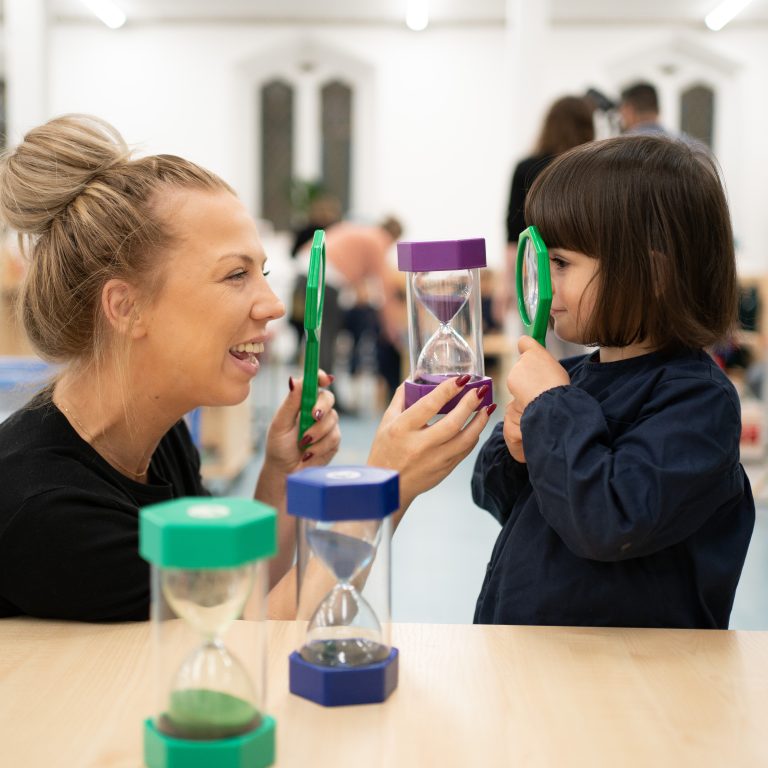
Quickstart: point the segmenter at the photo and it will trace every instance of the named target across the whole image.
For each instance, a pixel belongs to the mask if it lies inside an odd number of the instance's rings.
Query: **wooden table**
[[[293,622],[270,622],[267,709],[278,721],[277,765],[289,768],[451,766],[487,768],[497,766],[768,766],[768,632],[596,629],[400,624],[393,627],[393,640],[401,652],[400,687],[385,704],[326,709],[288,693],[287,656],[301,641],[301,631]],[[149,673],[149,629],[147,624],[100,626],[15,619],[0,621],[0,765],[16,768],[140,767],[143,718],[151,713],[152,685]]]

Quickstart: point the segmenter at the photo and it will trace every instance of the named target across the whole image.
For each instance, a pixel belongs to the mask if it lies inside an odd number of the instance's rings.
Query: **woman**
[[[149,602],[148,565],[138,556],[138,508],[172,498],[207,494],[199,474],[199,457],[181,417],[200,405],[232,405],[246,398],[259,367],[269,321],[283,316],[284,308],[267,283],[266,260],[254,222],[229,186],[215,175],[179,157],[163,155],[134,159],[119,133],[107,123],[89,116],[64,116],[32,130],[0,163],[0,217],[24,238],[30,264],[21,299],[24,328],[41,356],[62,365],[54,382],[43,394],[0,426],[0,472],[4,486],[4,503],[0,511],[0,617],[22,613],[43,617],[97,621],[146,619]],[[273,586],[288,572],[294,551],[294,527],[285,514],[286,475],[302,467],[328,463],[339,447],[340,435],[332,394],[321,389],[314,411],[316,420],[299,448],[297,423],[302,382],[292,383],[270,426],[254,497],[277,508],[279,553],[269,566]],[[484,412],[448,436],[447,427],[422,429],[429,416],[417,426],[397,396],[384,420],[371,452],[371,462],[402,471],[402,513],[413,496],[437,483],[472,449],[489,416]],[[456,394],[456,384],[449,381],[430,404]],[[283,614],[289,607],[278,590],[272,602]],[[471,415],[471,392],[459,412]],[[326,387],[333,379],[321,371],[319,384]]]

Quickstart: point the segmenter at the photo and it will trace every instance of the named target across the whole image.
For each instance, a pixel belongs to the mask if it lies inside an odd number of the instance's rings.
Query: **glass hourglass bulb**
[[[475,356],[468,344],[452,326],[451,322],[466,303],[471,292],[472,282],[471,273],[467,270],[454,270],[450,271],[420,272],[415,274],[413,283],[415,296],[419,301],[438,321],[440,325],[435,333],[429,338],[419,354],[413,378],[418,383],[438,383],[444,376],[474,373],[477,369]]]
[[[225,738],[245,733],[259,726],[262,717],[253,703],[257,700],[253,685],[241,662],[227,650],[220,637],[231,622],[240,615],[252,587],[255,572],[252,566],[229,569],[187,570],[170,570],[163,574],[163,594],[175,613],[201,634],[202,643],[187,656],[175,676],[167,709],[161,720],[161,728],[169,734],[178,738],[203,740]]]
[[[309,663],[325,666],[358,666],[384,660],[390,653],[389,648],[380,642],[382,635],[381,624],[369,604],[354,585],[353,580],[371,564],[375,556],[382,526],[377,522],[349,523],[326,528],[316,527],[308,532],[307,539],[312,550],[336,578],[337,583],[319,605],[309,622],[308,641],[301,650],[301,656]]]

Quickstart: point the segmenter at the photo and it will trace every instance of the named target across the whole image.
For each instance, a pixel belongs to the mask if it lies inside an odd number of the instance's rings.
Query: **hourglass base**
[[[172,737],[158,730],[151,719],[145,720],[144,743],[144,762],[148,768],[200,768],[204,766],[216,766],[216,768],[266,768],[275,762],[275,721],[271,717],[263,716],[260,725],[257,729],[236,737],[207,741],[181,739]]]
[[[427,381],[425,376],[416,381],[405,380],[405,407],[408,407],[426,395],[447,378],[457,378],[454,376],[432,375]],[[478,402],[478,407],[490,405],[493,401],[492,378],[486,377],[474,376],[456,397],[451,400],[438,412],[442,414],[448,413],[456,406],[467,389],[478,388],[484,385],[489,386],[481,401]]]
[[[392,648],[387,658],[377,663],[355,667],[330,667],[311,664],[304,660],[298,652],[293,652],[289,658],[289,687],[291,692],[302,697],[324,706],[341,706],[384,702],[397,686],[398,678],[398,649]]]

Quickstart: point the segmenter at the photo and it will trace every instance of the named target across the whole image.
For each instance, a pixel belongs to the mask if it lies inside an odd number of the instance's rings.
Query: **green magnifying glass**
[[[310,255],[305,302],[304,325],[306,341],[305,345],[304,366],[299,428],[299,441],[314,422],[312,412],[317,400],[320,340],[324,296],[326,255],[324,230],[315,230]]]
[[[548,251],[537,228],[531,225],[519,235],[516,268],[516,281],[519,313],[526,332],[544,347],[552,299],[552,291]]]

